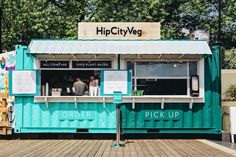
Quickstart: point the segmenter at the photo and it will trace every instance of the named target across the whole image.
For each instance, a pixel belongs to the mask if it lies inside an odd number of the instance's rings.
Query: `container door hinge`
[[[193,105],[193,98],[191,98],[189,104],[189,109],[192,109]]]
[[[102,98],[103,102],[103,106],[105,109],[105,103],[106,105],[105,101],[105,97]]]
[[[135,109],[135,98],[133,98],[132,101],[132,109]]]
[[[48,108],[48,99],[49,98],[45,97],[45,101],[44,99],[46,107]]]
[[[161,103],[161,109],[164,109],[164,98],[162,98]]]
[[[75,108],[77,108],[77,98],[76,97],[74,98]]]

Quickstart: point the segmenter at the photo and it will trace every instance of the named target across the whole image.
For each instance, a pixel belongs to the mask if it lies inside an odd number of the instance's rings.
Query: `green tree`
[[[4,0],[3,3],[4,12],[3,17],[3,32],[2,34],[3,48],[9,50],[14,49],[14,45],[21,39],[28,44],[31,39],[36,39],[40,38],[45,39],[71,39],[69,38],[75,39],[77,36],[77,25],[78,15],[83,14],[85,2],[84,4],[83,1],[77,2],[70,2],[64,1],[64,4],[57,1],[43,0],[33,0],[35,1],[27,0],[10,0],[12,1]]]
[[[229,50],[224,50],[223,53],[222,68],[225,69],[236,69],[236,49],[231,49]]]
[[[14,45],[18,42],[21,37],[28,44],[32,38],[77,39],[77,21],[84,21],[107,22],[117,21],[138,22],[161,22],[162,39],[181,39],[186,38],[181,30],[186,29],[191,32],[197,29],[203,29],[211,33],[212,40],[216,39],[218,24],[218,0],[153,0],[70,0],[6,0],[2,0],[3,2],[4,13],[3,26],[3,48],[10,50],[14,49]],[[221,38],[223,42],[223,46],[228,49],[233,48],[236,43],[236,20],[235,12],[236,8],[236,0],[222,0],[222,34]]]

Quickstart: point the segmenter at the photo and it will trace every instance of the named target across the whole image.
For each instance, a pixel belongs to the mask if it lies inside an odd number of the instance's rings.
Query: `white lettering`
[[[159,112],[154,112],[154,117],[157,118],[159,117]]]
[[[155,112],[145,112],[145,118],[152,119],[174,119],[179,117],[180,116],[180,112],[178,111],[157,111]]]
[[[62,115],[63,118],[67,118],[68,116],[68,112],[63,112]]]
[[[166,118],[164,116],[164,112],[160,112],[160,118]]]
[[[149,115],[149,112],[146,112],[145,115],[146,119]]]
[[[178,117],[179,116],[179,112],[175,112],[175,117]]]
[[[60,119],[85,119],[89,118],[90,119],[92,118],[94,113],[92,112],[94,111],[86,111],[82,112],[74,111],[63,111],[62,110]]]
[[[173,118],[174,116],[174,112],[169,112],[168,116],[169,114],[169,118]]]
[[[69,117],[72,118],[70,117],[74,117],[74,112],[72,111],[69,112]]]
[[[87,117],[90,117],[91,116],[91,112],[87,112]]]
[[[75,118],[79,118],[81,115],[79,112],[75,112]]]

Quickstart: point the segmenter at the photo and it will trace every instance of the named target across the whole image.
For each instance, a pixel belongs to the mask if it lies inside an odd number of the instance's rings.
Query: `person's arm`
[[[87,84],[85,84],[85,91],[89,91],[89,89]]]

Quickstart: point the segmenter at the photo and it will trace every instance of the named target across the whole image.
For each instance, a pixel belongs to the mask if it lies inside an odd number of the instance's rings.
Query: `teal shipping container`
[[[221,79],[219,46],[216,45],[209,48],[207,41],[185,40],[98,40],[32,40],[28,47],[19,45],[16,46],[16,70],[10,73],[10,94],[15,96],[15,133],[116,133],[116,104],[113,103],[113,91],[122,91],[121,116],[121,133],[196,133],[221,134],[221,117],[220,84]],[[76,84],[79,79],[85,87],[78,90]]]
[[[204,70],[205,98],[205,103],[193,103],[191,110],[189,107],[189,103],[166,103],[164,109],[161,109],[161,103],[140,103],[135,105],[135,108],[132,108],[132,104],[124,104],[121,106],[122,122],[122,132],[125,133],[204,133],[221,134],[222,130],[221,111],[220,84],[221,80],[220,68],[220,61],[219,46],[212,46],[212,54],[204,57],[205,66]]]

